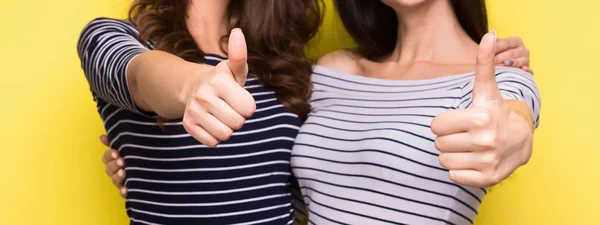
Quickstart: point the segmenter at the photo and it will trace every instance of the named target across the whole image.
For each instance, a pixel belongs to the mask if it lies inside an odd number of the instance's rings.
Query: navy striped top
[[[346,73],[316,65],[312,77],[314,88],[311,101],[312,109],[306,122],[302,125],[292,153],[292,165],[294,173],[298,178],[309,212],[309,224],[365,224],[466,225],[472,224],[487,190],[455,184],[449,178],[448,171],[439,164],[439,152],[434,145],[435,136],[429,127],[435,116],[447,110],[468,108],[471,104],[474,73],[469,73],[422,80],[389,80],[370,78]],[[533,113],[536,128],[539,122],[540,99],[537,87],[531,75],[515,68],[496,68],[496,80],[504,99],[516,99],[527,103]]]
[[[81,62],[109,138],[111,147],[118,150],[125,161],[126,180],[125,185],[128,190],[126,209],[132,224],[292,224],[294,220],[294,208],[292,202],[292,179],[290,165],[291,150],[301,122],[297,117],[278,102],[272,91],[266,90],[256,78],[249,77],[245,87],[256,100],[257,108],[254,115],[247,119],[243,128],[235,132],[229,141],[223,142],[216,148],[208,148],[191,137],[183,128],[181,120],[165,122],[162,128],[156,122],[155,114],[142,111],[136,107],[129,92],[126,77],[126,71],[129,61],[141,53],[150,49],[138,41],[138,32],[132,24],[118,20],[99,18],[88,24],[83,31],[78,43],[78,50]],[[214,55],[206,55],[205,64],[215,65],[224,58]]]

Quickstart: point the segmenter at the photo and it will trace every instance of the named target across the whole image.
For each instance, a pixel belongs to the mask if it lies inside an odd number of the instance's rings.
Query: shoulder
[[[84,32],[89,31],[96,31],[103,30],[118,31],[126,33],[134,33],[138,34],[137,29],[133,24],[128,21],[109,18],[103,17],[99,17],[92,20],[88,23],[84,29]]]
[[[330,68],[339,71],[351,74],[360,74],[360,70],[359,61],[362,57],[356,53],[349,50],[337,50],[327,54],[318,59],[317,65]]]
[[[502,76],[500,75],[506,76],[515,77],[521,77],[530,79],[534,79],[533,78],[532,74],[523,70],[518,68],[509,67],[505,67],[501,66],[503,67],[496,67],[496,76]]]
[[[139,42],[138,39],[139,33],[137,27],[131,23],[127,21],[122,20],[100,17],[89,22],[83,29],[80,34],[78,44],[78,48],[95,48],[99,43],[103,43],[107,39],[123,41],[123,40],[130,41],[133,43]]]
[[[539,93],[537,85],[531,73],[529,73],[517,68],[505,67],[496,67],[495,72],[495,79],[498,86],[501,92],[506,93],[511,93],[521,95],[526,95],[528,94],[534,96],[539,100]],[[475,73],[473,73],[469,80],[465,80],[465,85],[461,89],[463,94],[461,98],[469,98],[474,85]]]
[[[532,74],[517,68],[507,67],[496,67],[495,71],[495,75],[496,81],[498,85],[502,85],[503,83],[512,82],[517,82],[521,83],[526,86],[530,86],[534,87],[537,86]],[[470,80],[468,80],[469,83],[467,87],[471,90],[475,75],[474,71]]]
[[[89,24],[94,24],[111,25],[115,25],[131,27],[135,27],[132,23],[126,20],[122,20],[118,19],[103,17],[97,17],[89,22]]]
[[[534,88],[538,88],[532,74],[517,68],[503,67],[497,67],[496,70],[496,81],[500,84],[504,82],[517,82],[521,84],[522,85]]]

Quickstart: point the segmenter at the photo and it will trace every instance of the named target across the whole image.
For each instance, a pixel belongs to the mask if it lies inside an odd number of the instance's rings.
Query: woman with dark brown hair
[[[299,182],[309,213],[310,224],[417,224],[421,225],[472,224],[488,188],[503,180],[531,159],[533,132],[539,123],[540,96],[532,75],[521,70],[505,67],[497,67],[495,53],[498,46],[495,32],[488,32],[485,0],[389,0],[375,1],[353,0],[336,0],[336,5],[345,28],[357,43],[359,48],[334,52],[322,57],[313,69],[313,93],[311,99],[311,112],[299,132],[292,153],[292,169]]]
[[[124,185],[128,190],[126,206],[132,224],[292,224],[294,220],[294,208],[292,204],[292,177],[289,163],[291,149],[302,119],[309,110],[310,79],[311,62],[304,54],[303,49],[316,32],[320,22],[319,0],[222,0],[214,1],[176,0],[138,0],[132,5],[129,22],[102,18],[92,21],[82,33],[78,48],[82,64],[107,132],[111,148],[118,150],[116,165],[125,166],[125,170],[117,170],[116,178],[128,176]],[[110,154],[103,159],[107,162],[114,155]],[[107,167],[107,173],[112,175],[111,168]],[[214,149],[219,141],[226,141]]]
[[[294,181],[289,166],[291,147],[300,124],[309,110],[307,100],[310,94],[311,61],[305,57],[303,50],[320,23],[319,1],[260,0],[202,1],[176,1],[140,0],[132,6],[130,22],[100,18],[90,23],[83,32],[78,46],[82,64],[96,100],[109,137],[102,140],[118,151],[107,151],[103,158],[107,172],[116,186],[121,186],[127,171],[127,179],[121,192],[124,197],[127,191],[127,209],[133,224],[289,224],[292,220],[291,195]],[[527,65],[527,53],[518,39],[513,38],[498,42],[510,47],[497,50],[508,63],[519,67]],[[252,77],[246,79],[248,69]]]

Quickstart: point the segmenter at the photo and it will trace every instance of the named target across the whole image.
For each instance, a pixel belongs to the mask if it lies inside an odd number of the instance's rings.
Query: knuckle
[[[514,37],[516,42],[521,45],[522,45],[523,41],[522,42],[522,38],[517,36],[518,37]]]
[[[443,147],[443,143],[441,142],[444,142],[439,139],[441,138],[435,138],[434,142],[434,146],[437,150],[441,151]],[[440,154],[440,158],[441,158],[443,154]]]
[[[439,134],[439,120],[440,120],[438,116],[436,116],[432,121],[430,125],[430,128],[432,132],[433,133],[437,135]],[[437,142],[437,139],[436,140]],[[437,146],[436,147],[437,149]]]
[[[201,91],[199,91],[194,97],[195,101],[201,106],[208,106],[212,105],[212,102],[211,98],[208,97],[208,93]],[[190,111],[195,111],[190,107],[187,109]]]
[[[214,87],[218,89],[221,88],[225,88],[229,87],[231,83],[231,79],[227,78],[232,76],[233,75],[228,75],[221,73],[219,73],[212,78],[214,79],[211,79],[210,84]]]
[[[186,117],[187,118],[184,118],[182,123],[185,130],[189,133],[192,128],[193,128],[194,124],[191,119],[190,119]]]
[[[217,146],[219,143],[219,141],[211,138],[210,140],[203,140],[202,143],[206,145],[208,147],[212,148],[217,147]]]
[[[482,177],[479,183],[483,187],[489,187],[493,186],[497,184],[501,181],[498,175],[494,172],[490,172]]]
[[[516,49],[516,51],[511,51],[509,52],[509,56],[511,59],[515,59],[518,58],[522,56],[522,54],[525,54],[524,51],[520,50],[521,49]]]
[[[498,158],[497,154],[487,154],[486,156],[481,159],[481,163],[484,167],[493,170],[491,171],[495,171],[495,169],[497,166],[499,162],[499,156]]]
[[[237,130],[241,129],[245,123],[245,119],[241,118],[234,121],[234,123],[232,129]]]
[[[225,141],[230,139],[233,133],[234,132],[230,129],[222,129],[219,133],[218,135],[220,140]]]
[[[256,104],[253,100],[252,104],[253,103],[252,105],[251,103],[247,110],[246,117],[250,117],[255,113],[256,109]]]
[[[485,109],[482,108],[482,109],[476,111],[474,114],[473,122],[476,127],[484,127],[490,124],[491,118],[491,116],[489,110]]]
[[[448,156],[447,158],[446,154],[440,154],[439,157],[439,162],[442,167],[447,168],[448,168],[449,164],[448,166],[449,161],[448,163]]]
[[[241,90],[240,94],[244,97],[241,98],[248,102],[248,104],[244,104],[241,108],[237,108],[240,110],[237,112],[242,112],[242,116],[247,118],[252,116],[255,113],[256,109],[256,102],[253,96],[245,89],[241,87],[239,87]]]
[[[477,139],[475,144],[480,148],[492,150],[497,148],[498,144],[498,137],[496,132],[494,131],[488,131],[484,133]]]
[[[458,174],[453,172],[454,171],[449,171],[449,179],[456,183],[461,183],[462,181],[459,175]]]

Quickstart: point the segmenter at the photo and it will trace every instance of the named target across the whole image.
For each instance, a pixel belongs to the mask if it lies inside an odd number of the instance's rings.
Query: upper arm
[[[360,56],[348,50],[337,50],[327,54],[318,59],[317,65],[326,67],[337,70],[343,72],[353,74],[360,74],[360,69],[357,63]]]
[[[125,21],[107,18],[96,18],[86,25],[80,35],[77,46],[79,56],[82,60],[87,59],[95,53],[97,54],[101,52],[108,53],[109,50],[114,50],[119,47],[126,47],[125,44],[129,45],[127,49],[135,49],[139,51],[149,50],[148,48],[138,40],[139,33],[136,27]]]
[[[90,22],[83,30],[79,38],[77,46],[82,68],[92,90],[96,96],[111,104],[131,111],[142,115],[155,116],[147,113],[137,107],[130,92],[127,77],[127,70],[130,62],[137,56],[149,49],[138,40],[138,32],[135,26],[127,22],[119,20],[104,18],[97,18]]]
[[[534,128],[539,126],[539,122],[541,106],[541,99],[537,85],[531,74],[518,69],[510,68],[498,68],[496,71],[496,81],[501,94],[507,100],[518,100],[526,104],[532,112],[534,124]],[[472,82],[471,82],[463,88],[463,93],[459,107],[464,109],[470,107],[472,103]]]

